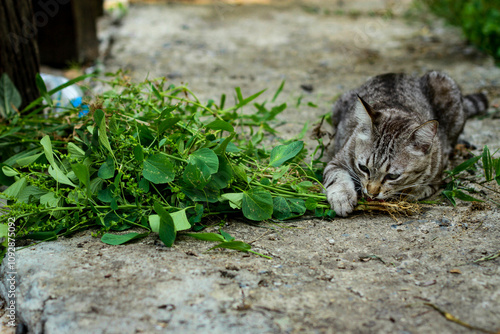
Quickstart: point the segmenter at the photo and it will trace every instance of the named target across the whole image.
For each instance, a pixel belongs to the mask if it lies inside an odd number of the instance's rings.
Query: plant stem
[[[252,181],[251,184],[255,186],[259,186],[267,189],[276,193],[279,193],[284,195],[288,195],[292,197],[308,197],[317,199],[322,200],[326,200],[326,196],[323,194],[314,194],[298,193],[281,189],[275,186],[271,186],[263,185],[255,181]]]

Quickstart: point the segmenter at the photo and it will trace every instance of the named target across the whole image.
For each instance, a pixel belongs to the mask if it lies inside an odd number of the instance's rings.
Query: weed
[[[496,193],[500,193],[488,184],[494,181],[500,186],[500,158],[494,158],[487,146],[485,146],[481,155],[473,157],[462,163],[453,169],[445,172],[448,175],[449,181],[446,185],[443,194],[455,207],[457,198],[463,201],[477,201],[482,202],[482,200],[470,195],[479,193],[479,191],[470,185],[475,185],[489,190]],[[500,204],[487,196],[486,199],[496,205]],[[477,172],[479,174],[474,177],[470,175]]]

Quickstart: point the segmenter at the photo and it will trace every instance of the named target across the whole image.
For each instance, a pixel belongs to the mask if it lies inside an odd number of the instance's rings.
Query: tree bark
[[[102,0],[32,0],[34,12],[35,21],[38,27],[38,44],[40,52],[41,63],[48,66],[63,68],[74,63],[84,64],[93,62],[98,56],[98,45],[96,21],[102,10],[103,6]]]
[[[34,20],[33,9],[31,0],[1,0],[0,13],[0,74],[7,73],[21,94],[22,100],[21,109],[39,96],[39,92],[36,86],[35,79],[40,67],[37,40],[37,26]]]

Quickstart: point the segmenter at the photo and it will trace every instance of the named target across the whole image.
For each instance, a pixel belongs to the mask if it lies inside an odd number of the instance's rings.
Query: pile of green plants
[[[490,54],[495,58],[497,62],[500,62],[500,2],[497,0],[492,1],[486,0],[422,0],[434,13],[445,18],[449,22],[454,25],[461,27],[467,39],[484,51]]]
[[[285,220],[301,216],[308,212],[319,217],[334,217],[334,212],[329,207],[321,190],[320,176],[323,164],[308,154],[300,137],[290,140],[279,139],[273,125],[277,115],[285,110],[286,104],[274,105],[283,84],[269,103],[252,103],[263,91],[244,98],[239,88],[235,89],[235,104],[227,108],[225,94],[219,102],[211,101],[203,105],[186,86],[168,86],[162,79],[133,84],[121,72],[106,83],[111,89],[90,102],[90,112],[82,116],[82,108],[70,108],[57,114],[50,98],[54,92],[47,92],[42,80],[37,82],[43,98],[28,106],[23,117],[11,117],[11,122],[0,131],[0,146],[2,159],[0,183],[10,186],[0,195],[9,202],[2,209],[2,220],[11,218],[16,220],[16,238],[49,240],[92,227],[98,228],[104,242],[116,244],[147,236],[151,232],[157,232],[167,247],[173,244],[177,232],[190,229],[201,230],[210,217],[241,216],[251,221]],[[144,229],[144,233],[111,234],[134,227]],[[49,114],[40,113],[42,109],[50,110]],[[235,242],[225,237],[225,242]]]

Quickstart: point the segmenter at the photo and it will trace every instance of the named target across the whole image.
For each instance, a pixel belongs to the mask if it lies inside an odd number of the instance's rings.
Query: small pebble
[[[333,239],[329,239],[328,242],[333,245],[334,243],[335,245],[335,240]]]

